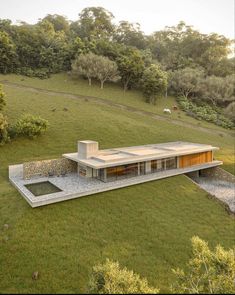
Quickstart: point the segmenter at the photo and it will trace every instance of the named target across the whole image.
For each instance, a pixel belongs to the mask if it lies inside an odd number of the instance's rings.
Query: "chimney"
[[[79,141],[78,144],[78,158],[83,159],[87,159],[98,154],[99,147],[98,146],[98,142],[89,140],[84,140],[86,141]]]

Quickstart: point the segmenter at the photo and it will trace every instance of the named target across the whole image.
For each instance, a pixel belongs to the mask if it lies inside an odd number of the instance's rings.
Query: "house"
[[[213,152],[219,148],[209,145],[184,142],[173,142],[120,148],[115,148],[103,150],[99,150],[98,142],[94,141],[86,140],[78,142],[78,152],[70,154],[65,154],[62,156],[77,163],[78,173],[80,177],[96,178],[104,182],[114,181],[117,180],[154,173],[181,168],[188,168],[197,166],[199,170],[209,163],[213,163],[214,159]]]
[[[115,148],[107,149],[99,149],[99,142],[88,140],[78,141],[78,148],[76,153],[63,154],[61,159],[46,160],[27,162],[22,164],[9,166],[9,178],[11,182],[32,207],[36,207],[85,196],[151,181],[181,174],[192,173],[196,174],[209,172],[223,163],[214,159],[214,151],[219,148],[208,145],[196,143],[182,142],[181,141],[147,145]]]

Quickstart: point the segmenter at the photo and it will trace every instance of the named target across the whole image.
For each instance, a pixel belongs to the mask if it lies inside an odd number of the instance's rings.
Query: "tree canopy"
[[[176,96],[184,96],[188,99],[193,99],[195,103],[205,103],[216,108],[225,108],[234,101],[234,75],[235,58],[230,56],[234,41],[216,33],[208,34],[202,34],[191,26],[182,21],[174,26],[166,27],[149,35],[144,34],[138,23],[131,23],[124,20],[116,24],[114,15],[103,7],[87,7],[82,10],[75,21],[68,20],[65,16],[56,14],[48,14],[33,25],[22,22],[15,26],[9,19],[0,19],[0,73],[14,73],[43,78],[48,78],[51,74],[66,71],[86,77],[91,85],[91,79],[99,80],[103,89],[105,81],[117,82],[120,78],[124,91],[133,88],[142,90],[147,102],[155,103],[157,95],[162,95],[166,88]],[[226,116],[230,112],[223,112]]]
[[[142,79],[142,86],[143,92],[146,97],[147,101],[155,105],[157,96],[162,94],[166,91],[167,87],[167,76],[165,72],[161,70],[159,66],[152,64],[144,70],[143,76]]]

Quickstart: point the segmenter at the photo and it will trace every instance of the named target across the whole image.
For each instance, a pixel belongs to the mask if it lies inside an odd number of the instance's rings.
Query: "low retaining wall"
[[[225,181],[233,183],[235,183],[235,176],[230,173],[219,167],[214,167],[210,168],[201,170],[200,175],[202,176],[209,177]]]
[[[29,179],[35,176],[48,176],[49,174],[58,175],[75,172],[77,171],[77,163],[71,160],[64,158],[59,158],[61,159],[43,160],[41,161],[27,162],[23,164],[23,178],[25,179]]]

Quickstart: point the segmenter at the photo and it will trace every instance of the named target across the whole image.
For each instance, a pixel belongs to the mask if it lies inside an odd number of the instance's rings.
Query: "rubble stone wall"
[[[201,176],[211,177],[217,179],[229,182],[235,183],[235,176],[230,173],[219,167],[214,167],[212,168],[204,169],[200,171]]]
[[[43,160],[41,161],[27,162],[23,164],[23,178],[25,179],[29,179],[35,176],[41,176],[58,175],[65,174],[75,172],[77,172],[77,163],[71,160],[64,158],[59,158],[61,159]]]

